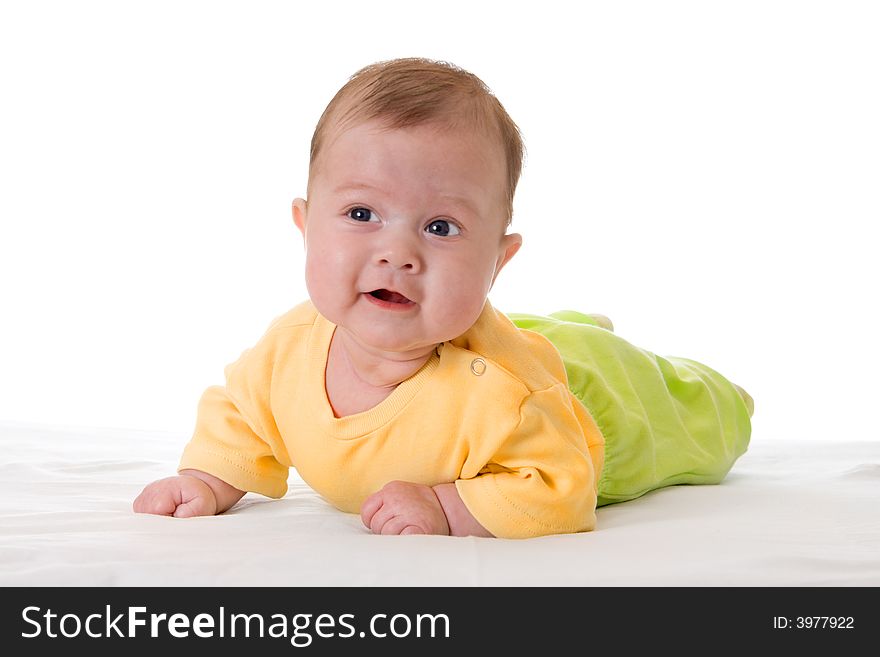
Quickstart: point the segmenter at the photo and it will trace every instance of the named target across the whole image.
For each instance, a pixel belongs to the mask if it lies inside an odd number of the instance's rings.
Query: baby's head
[[[477,319],[496,276],[521,245],[520,235],[505,233],[512,216],[512,201],[522,166],[523,144],[517,127],[485,85],[473,75],[449,64],[421,59],[405,59],[373,64],[356,73],[331,101],[319,121],[312,140],[307,199],[296,199],[293,204],[294,221],[304,234],[306,247],[306,281],[311,299],[321,313],[367,347],[406,358],[464,333]]]

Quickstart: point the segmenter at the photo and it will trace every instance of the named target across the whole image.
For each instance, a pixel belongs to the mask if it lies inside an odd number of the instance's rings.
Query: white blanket
[[[600,509],[595,532],[520,540],[417,536],[388,537],[371,535],[357,515],[341,513],[324,501],[291,472],[289,494],[277,501],[251,494],[222,516],[181,520],[132,513],[131,502],[147,482],[173,473],[186,436],[134,430],[83,429],[0,423],[0,586],[90,585],[131,586],[201,585],[426,586],[603,586],[880,585],[880,442],[839,443],[755,441],[720,486],[672,486],[637,500]]]

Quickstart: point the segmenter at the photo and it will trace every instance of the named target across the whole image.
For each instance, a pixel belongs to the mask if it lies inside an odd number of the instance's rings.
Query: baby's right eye
[[[364,222],[368,222],[372,220],[373,216],[372,211],[366,208],[360,207],[356,207],[349,210],[348,209],[347,216],[356,221]]]

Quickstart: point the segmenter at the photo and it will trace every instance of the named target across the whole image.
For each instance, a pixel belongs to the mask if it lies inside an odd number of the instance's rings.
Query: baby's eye
[[[369,222],[374,219],[373,212],[367,208],[361,207],[356,207],[347,211],[347,216],[356,221],[365,222]]]
[[[453,236],[460,234],[458,226],[446,220],[434,220],[424,229],[430,234],[444,237]]]

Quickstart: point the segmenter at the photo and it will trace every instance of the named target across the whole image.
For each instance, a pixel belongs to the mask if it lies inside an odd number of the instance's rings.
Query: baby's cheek
[[[475,323],[481,312],[485,303],[485,296],[478,294],[463,296],[449,297],[443,309],[441,322],[445,327],[443,340],[456,338],[468,330]]]
[[[311,295],[314,288],[314,293],[329,293],[335,289],[339,289],[340,283],[348,283],[347,279],[351,278],[352,258],[343,248],[332,249],[322,246],[308,250],[306,254],[305,275],[307,284]]]

